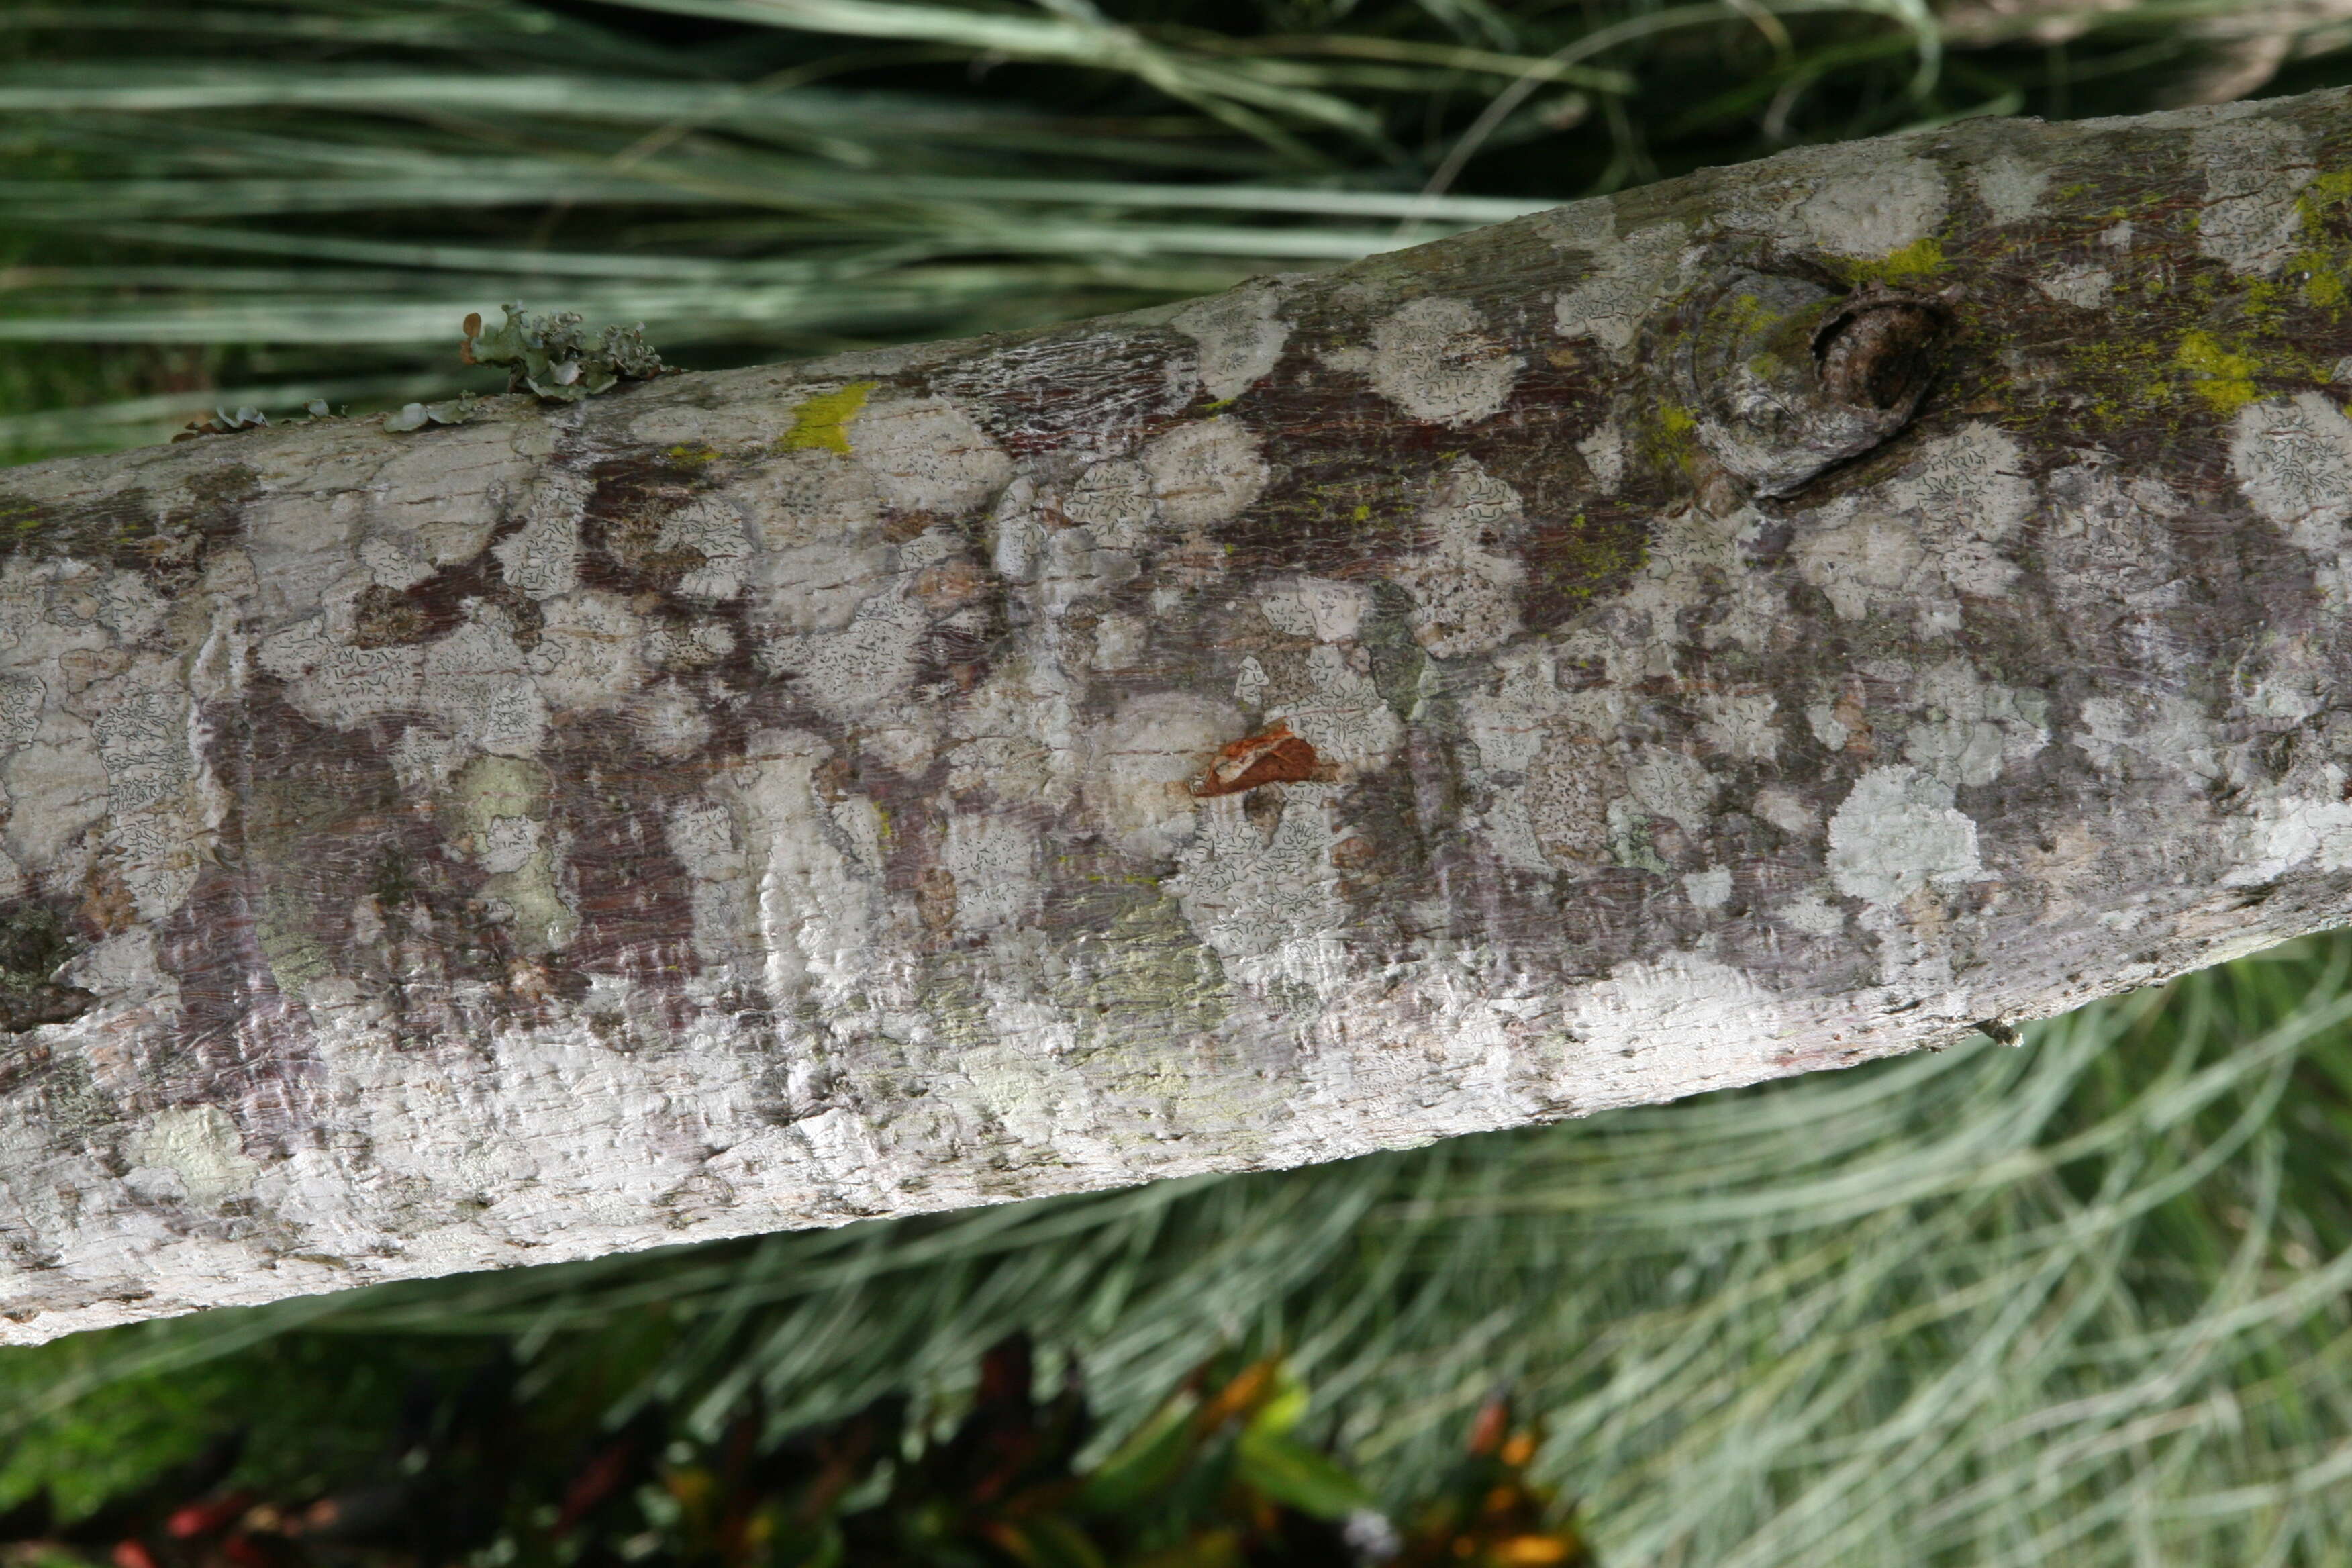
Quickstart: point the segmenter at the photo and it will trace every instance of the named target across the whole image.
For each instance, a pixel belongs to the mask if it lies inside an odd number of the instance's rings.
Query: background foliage
[[[976,1393],[951,1426],[908,1420],[909,1400],[888,1394],[837,1420],[776,1433],[758,1381],[741,1388],[714,1436],[653,1399],[613,1428],[597,1419],[611,1393],[600,1365],[573,1359],[570,1381],[529,1377],[503,1343],[455,1380],[413,1366],[395,1420],[377,1426],[375,1455],[273,1479],[245,1460],[245,1429],[226,1430],[195,1454],[62,1520],[46,1486],[0,1513],[0,1556],[66,1568],[439,1568],[460,1563],[530,1568],[1349,1568],[1366,1557],[1406,1568],[1594,1568],[1568,1506],[1525,1476],[1540,1437],[1498,1393],[1481,1407],[1453,1465],[1422,1479],[1400,1518],[1381,1512],[1356,1477],[1297,1435],[1308,1393],[1276,1358],[1205,1363],[1112,1445],[1098,1444],[1089,1401],[1074,1366],[1041,1398],[1029,1336],[1013,1333],[982,1357]],[[336,1415],[339,1436],[356,1430],[355,1414]]]
[[[1331,1165],[287,1302],[0,1353],[0,1507],[49,1482],[68,1514],[198,1450],[232,1417],[251,1427],[236,1482],[296,1492],[364,1456],[419,1373],[448,1377],[508,1346],[529,1388],[593,1386],[593,1420],[615,1432],[656,1402],[707,1441],[753,1386],[779,1427],[836,1419],[896,1389],[914,1394],[918,1420],[960,1408],[982,1349],[1016,1328],[1082,1358],[1108,1443],[1213,1352],[1280,1353],[1315,1393],[1302,1432],[1333,1445],[1395,1499],[1449,1463],[1469,1414],[1503,1380],[1549,1431],[1533,1470],[1578,1497],[1604,1563],[1624,1564],[2323,1563],[2352,1556],[2352,1521],[2330,1496],[2352,1481],[2352,942],[2313,941],[2040,1026],[2016,1052],[1989,1045],[1594,1120]],[[1058,320],[1218,289],[1257,271],[1315,267],[1687,168],[1971,114],[2117,112],[2346,80],[2352,1],[1651,0],[235,0],[11,4],[0,18],[0,453],[20,458],[151,441],[217,404],[291,412],[314,396],[362,410],[499,384],[456,363],[456,323],[508,300],[646,325],[667,358],[699,368]]]
[[[2352,0],[5,0],[0,21],[0,451],[24,456],[155,441],[211,402],[292,410],[318,395],[363,410],[496,384],[463,376],[448,353],[457,321],[508,300],[646,326],[672,359],[701,368],[1045,322],[1217,289],[1264,270],[1315,267],[1697,166],[1973,114],[2130,112],[2161,102],[2332,81],[2352,33]]]

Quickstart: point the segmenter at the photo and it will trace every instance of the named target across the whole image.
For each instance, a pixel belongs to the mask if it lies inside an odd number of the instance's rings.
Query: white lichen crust
[[[2341,201],[2317,174],[2346,153],[2343,100],[2320,98],[2075,129],[1983,122],[1696,176],[1315,276],[1045,333],[645,384],[554,411],[509,397],[452,425],[328,420],[12,471],[0,484],[0,1340],[394,1279],[1349,1154],[1932,1047],[2346,918],[2352,896],[2352,461]],[[1948,358],[1912,426],[1779,495],[1744,485],[1662,368],[1727,270],[1778,268],[1958,300]]]

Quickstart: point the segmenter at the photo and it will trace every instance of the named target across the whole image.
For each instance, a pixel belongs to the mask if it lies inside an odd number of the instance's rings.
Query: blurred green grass
[[[2029,0],[1140,0],[1107,14],[1092,0],[223,0],[0,6],[0,458],[151,443],[215,403],[296,409],[315,395],[365,410],[467,386],[448,352],[456,321],[510,299],[600,320],[640,321],[672,358],[705,368],[1036,324],[1210,291],[1265,270],[1319,267],[1581,195],[1790,146],[1979,114],[2124,112],[2221,89],[2299,88],[2335,79],[2352,15],[2344,0],[2108,0],[2076,10]]]
[[[1622,1564],[2315,1563],[2352,1558],[2352,1523],[2332,1498],[2352,1482],[2350,942],[2318,939],[2038,1027],[2019,1052],[1984,1046],[1599,1119],[1333,1165],[298,1300],[0,1352],[0,1504],[47,1479],[76,1507],[197,1444],[233,1412],[256,1424],[249,1472],[288,1484],[328,1471],[418,1368],[456,1369],[508,1342],[551,1385],[594,1372],[615,1422],[646,1397],[714,1413],[758,1379],[782,1423],[827,1417],[891,1387],[951,1402],[982,1346],[1015,1326],[1078,1354],[1114,1426],[1219,1345],[1285,1350],[1316,1387],[1323,1428],[1395,1490],[1429,1468],[1498,1379],[1549,1419],[1546,1474],[1583,1497],[1605,1562]],[[507,299],[646,324],[670,359],[703,368],[1056,321],[1214,289],[1258,271],[1318,267],[1580,195],[1778,149],[1983,113],[2097,114],[2345,80],[2352,0],[2049,5],[2032,1],[1187,0],[901,3],[898,0],[220,0],[204,5],[0,5],[0,458],[152,442],[215,405],[380,406],[462,390],[455,322]]]

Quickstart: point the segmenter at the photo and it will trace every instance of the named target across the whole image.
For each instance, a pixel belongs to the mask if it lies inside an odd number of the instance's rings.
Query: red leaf
[[[638,1446],[632,1438],[622,1438],[601,1449],[574,1478],[566,1491],[560,1516],[551,1533],[561,1538],[618,1488],[628,1476],[638,1455]]]
[[[183,1540],[214,1532],[246,1512],[256,1500],[253,1492],[241,1490],[215,1499],[186,1505],[175,1510],[167,1518],[166,1531],[173,1538]]]

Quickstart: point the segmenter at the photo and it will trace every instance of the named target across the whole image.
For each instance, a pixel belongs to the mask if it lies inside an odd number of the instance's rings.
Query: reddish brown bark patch
[[[1268,784],[1328,781],[1333,775],[1307,742],[1293,733],[1286,721],[1278,721],[1268,730],[1225,745],[1203,777],[1192,783],[1191,793],[1197,797],[1207,798],[1240,793]]]

